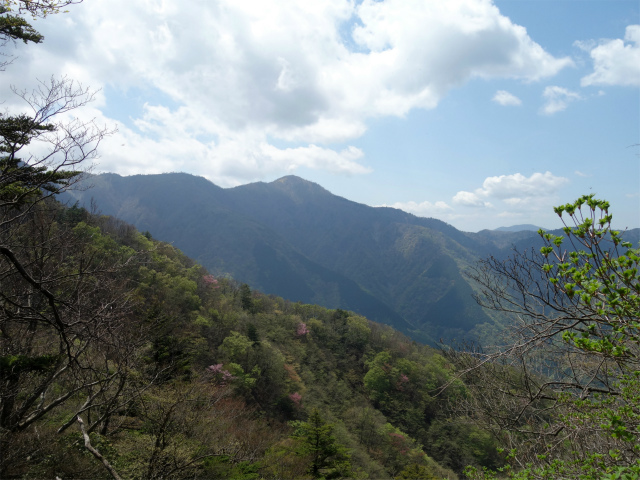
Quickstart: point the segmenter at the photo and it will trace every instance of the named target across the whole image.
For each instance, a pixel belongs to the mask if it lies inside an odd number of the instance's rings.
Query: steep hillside
[[[465,465],[501,466],[494,439],[469,418],[451,411],[448,404],[467,393],[446,359],[435,349],[415,343],[399,332],[351,312],[298,303],[263,294],[233,280],[214,276],[172,246],[152,239],[119,220],[44,201],[30,210],[10,236],[16,254],[0,257],[2,309],[0,315],[2,329],[0,361],[0,478],[205,478],[287,480],[318,478],[445,478],[455,480]],[[47,290],[32,278],[42,278]]]
[[[350,278],[313,261],[296,250],[285,237],[275,230],[230,205],[226,191],[199,177],[183,174],[124,177],[108,174],[90,178],[91,190],[73,192],[76,199],[87,206],[92,198],[102,213],[113,215],[133,224],[142,231],[149,231],[156,238],[172,243],[210,270],[220,274],[227,274],[267,293],[276,294],[295,301],[320,304],[328,307],[354,310],[373,319],[407,332],[411,326],[397,312],[362,288]]]
[[[74,192],[74,199],[87,206],[92,198],[100,211],[132,223],[142,231],[148,231],[156,238],[170,242],[217,274],[227,274],[267,293],[277,294],[294,301],[314,302],[327,307],[350,309],[378,321],[394,326],[420,340],[435,343],[438,339],[467,336],[477,325],[493,322],[471,299],[472,288],[461,272],[487,251],[487,246],[441,221],[416,217],[396,209],[367,207],[334,195],[315,184],[291,175],[268,184],[262,182],[229,189],[222,189],[201,178],[185,174],[172,174],[124,177],[109,174],[90,177],[91,191]]]
[[[175,172],[171,174],[124,177],[110,173],[89,178],[92,190],[73,192],[74,199],[87,206],[94,200],[99,210],[132,223],[142,231],[149,231],[155,238],[172,243],[216,274],[227,274],[260,290],[292,300],[351,310],[409,333],[416,339],[433,343],[440,339],[469,337],[495,323],[472,299],[473,286],[465,276],[464,271],[489,254],[504,259],[513,248],[539,248],[542,240],[535,231],[484,231],[477,233],[462,232],[439,220],[417,217],[397,209],[368,207],[334,195],[318,185],[294,176],[287,176],[270,183],[259,182],[225,190],[202,178]],[[635,243],[638,233],[628,232],[627,238]]]
[[[331,194],[320,186],[290,175],[269,184],[259,183],[246,185],[229,190],[230,206],[245,215],[250,216],[282,235],[291,245],[314,261],[353,280],[400,314],[418,330],[425,331],[434,338],[465,334],[477,324],[490,321],[476,306],[471,297],[471,290],[460,271],[473,262],[484,248],[459,231],[439,220],[420,218],[396,209],[368,207]]]

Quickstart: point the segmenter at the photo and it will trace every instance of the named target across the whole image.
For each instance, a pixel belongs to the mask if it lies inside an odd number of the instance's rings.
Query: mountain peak
[[[280,178],[270,183],[273,187],[286,193],[293,197],[298,199],[307,198],[310,196],[327,195],[332,195],[330,192],[318,184],[294,175],[289,175]]]
[[[275,185],[300,186],[305,186],[308,188],[317,188],[326,191],[325,189],[318,184],[302,178],[295,175],[287,175],[275,180],[271,183]]]

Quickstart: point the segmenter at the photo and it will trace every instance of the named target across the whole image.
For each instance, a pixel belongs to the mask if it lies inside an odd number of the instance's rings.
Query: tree
[[[116,412],[126,408],[146,388],[147,380],[139,374],[142,360],[140,352],[147,340],[149,326],[135,321],[128,279],[135,272],[137,255],[131,248],[122,246],[95,227],[82,222],[76,225],[60,223],[53,220],[62,207],[43,204],[10,230],[16,247],[0,256],[0,440],[3,455],[0,459],[0,476],[4,476],[8,468],[26,452],[13,450],[14,439],[25,432],[33,434],[35,426],[48,418],[47,427],[61,433],[74,424],[79,414],[84,418],[88,432],[106,433],[113,425],[111,421]]]
[[[16,11],[20,14],[28,13],[33,17],[45,17],[50,14],[60,13],[61,9],[69,5],[81,3],[83,0],[0,0],[0,6],[10,11]]]
[[[509,474],[519,478],[576,478],[581,475],[602,478],[606,476],[640,471],[640,285],[638,273],[640,251],[623,240],[620,233],[612,229],[608,203],[589,195],[554,210],[563,220],[565,237],[539,231],[545,245],[538,251],[515,252],[506,262],[492,258],[482,261],[471,276],[481,288],[477,300],[485,307],[510,315],[512,322],[502,344],[447,354],[465,374],[465,381],[473,393],[460,407],[492,429],[510,453],[508,457],[512,465],[519,468]]]
[[[250,287],[246,283],[242,283],[239,289],[240,301],[242,309],[247,311],[251,313],[255,313],[255,306]]]
[[[10,11],[7,6],[0,5],[0,35],[0,41],[4,45],[11,40],[21,40],[25,43],[31,42],[35,43],[39,43],[43,40],[43,36],[38,33],[26,20],[16,15],[12,15],[8,13]]]
[[[30,112],[14,116],[0,116],[0,207],[2,214],[0,226],[5,226],[27,214],[33,206],[71,187],[81,179],[79,166],[83,163],[85,169],[89,167],[88,163],[97,157],[97,149],[103,138],[112,132],[91,122],[83,122],[77,119],[67,122],[57,121],[56,118],[83,107],[93,99],[93,94],[87,89],[67,78],[57,79],[53,78],[46,82],[42,82],[34,92],[13,90],[25,101]],[[35,143],[44,154],[36,155],[26,150]]]
[[[127,406],[143,389],[133,373],[139,357],[138,349],[145,341],[145,328],[139,323],[131,322],[132,304],[126,278],[138,255],[132,248],[120,245],[94,225],[65,221],[61,206],[52,198],[80,181],[81,173],[96,156],[99,143],[109,131],[94,124],[76,119],[60,121],[93,99],[92,92],[71,80],[53,78],[41,82],[34,92],[12,89],[27,104],[23,113],[0,116],[0,450],[0,476],[8,475],[12,465],[26,457],[37,442],[20,443],[14,440],[55,411],[58,415],[56,422],[48,424],[60,433],[79,421],[84,435],[96,431],[106,432],[114,412]],[[20,14],[44,17],[75,1],[32,0],[4,1],[0,5],[0,41],[42,42],[42,38]],[[87,450],[95,450],[87,440]]]
[[[25,112],[10,116],[0,114],[0,228],[6,229],[29,213],[34,206],[71,187],[81,179],[80,164],[86,170],[97,156],[97,149],[103,138],[113,132],[92,122],[84,122],[78,119],[63,121],[57,119],[69,115],[93,100],[95,93],[70,79],[64,78],[40,81],[37,88],[31,92],[12,87],[13,91],[25,101]],[[61,7],[80,2],[73,0],[3,0],[0,4],[0,41],[3,45],[12,40],[40,43],[43,39],[24,18],[8,13],[12,8],[21,14],[28,13],[36,17],[58,12]],[[34,145],[41,154],[34,154]]]
[[[34,18],[41,17],[60,12],[60,9],[72,4],[81,2],[83,0],[0,0],[0,47],[4,47],[8,42],[21,40],[25,43],[31,42],[36,43],[41,43],[44,37],[40,34],[20,15],[25,14],[29,14]],[[7,65],[11,63],[10,56],[8,61],[0,62],[0,70],[4,70]],[[3,51],[0,55],[7,56]],[[17,12],[17,15],[10,12]]]
[[[326,478],[342,477],[347,476],[350,469],[350,458],[345,447],[339,444],[333,433],[333,425],[325,422],[318,410],[313,409],[307,422],[291,422],[295,429],[293,437],[303,441],[298,453],[304,456],[309,455],[311,459],[310,473],[316,478],[321,477],[321,470]]]

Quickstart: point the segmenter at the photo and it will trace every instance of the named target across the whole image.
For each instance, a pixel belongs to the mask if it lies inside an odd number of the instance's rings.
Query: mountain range
[[[292,301],[350,310],[403,331],[419,341],[435,343],[440,339],[475,338],[492,331],[499,320],[479,307],[473,299],[474,287],[464,272],[487,255],[507,256],[513,246],[524,248],[541,245],[539,234],[525,229],[515,232],[486,230],[476,233],[463,232],[437,219],[418,217],[397,209],[362,205],[332,194],[320,186],[295,176],[287,176],[269,183],[260,182],[224,189],[203,178],[183,173],[121,177],[116,174],[94,175],[85,180],[88,189],[75,190],[64,200],[89,206],[92,201],[102,213],[115,216],[160,240],[170,242],[217,275],[227,275],[265,293],[278,295]]]

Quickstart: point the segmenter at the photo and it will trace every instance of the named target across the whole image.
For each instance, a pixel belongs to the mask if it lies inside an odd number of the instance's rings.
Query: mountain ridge
[[[103,212],[123,219],[159,239],[171,242],[216,274],[226,273],[256,289],[294,300],[355,311],[373,320],[388,324],[420,340],[433,344],[441,337],[448,338],[469,336],[478,325],[495,323],[472,299],[473,289],[463,272],[488,250],[471,235],[460,231],[440,220],[418,217],[398,209],[371,207],[337,196],[317,184],[292,175],[268,183],[260,182],[224,189],[203,178],[183,173],[166,174],[124,177],[114,174],[92,176],[93,189],[83,192],[74,192],[74,198],[84,204],[92,197]]]
[[[531,224],[519,224],[521,225],[503,226],[499,227],[493,230],[495,231],[508,232],[531,231],[536,232],[541,229],[546,230],[545,228],[541,227]]]
[[[124,177],[113,174],[91,176],[92,190],[73,192],[73,200],[87,206],[92,198],[103,212],[121,218],[161,240],[171,242],[215,274],[226,274],[259,290],[296,301],[355,311],[373,320],[388,324],[420,340],[433,344],[440,338],[476,338],[484,331],[491,331],[499,319],[484,311],[473,300],[474,286],[464,272],[488,255],[507,256],[512,245],[535,245],[540,239],[536,232],[462,232],[438,219],[418,217],[398,209],[367,206],[335,195],[317,184],[292,175],[268,183],[260,182],[224,189],[201,177],[182,173]]]

